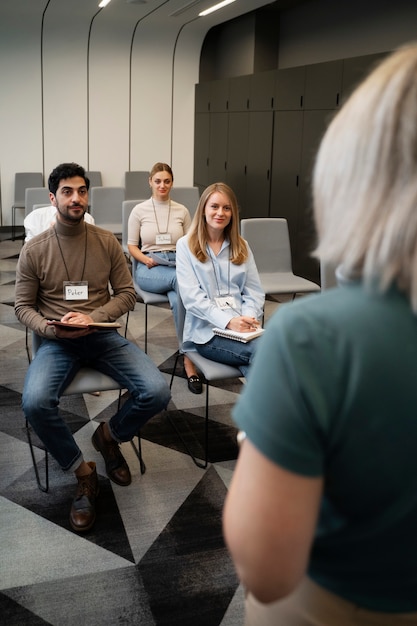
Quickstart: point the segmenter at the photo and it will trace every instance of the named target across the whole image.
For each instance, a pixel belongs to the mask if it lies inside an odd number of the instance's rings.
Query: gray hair
[[[313,201],[319,241],[315,254],[324,261],[336,265],[341,264],[348,275],[362,277],[366,284],[376,283],[382,292],[394,284],[409,297],[413,310],[417,313],[417,44],[402,47],[383,61],[354,92],[333,120],[324,136],[318,152],[313,175]]]

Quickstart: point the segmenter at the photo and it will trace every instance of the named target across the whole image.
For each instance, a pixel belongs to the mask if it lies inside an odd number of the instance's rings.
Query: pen
[[[228,307],[240,317],[242,316],[242,313],[240,312],[232,306],[231,305],[228,301],[225,302]],[[257,330],[258,328],[259,327],[253,324],[251,327],[253,330]]]

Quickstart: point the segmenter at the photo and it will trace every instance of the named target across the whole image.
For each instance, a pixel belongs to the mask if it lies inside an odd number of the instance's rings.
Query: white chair
[[[35,205],[43,206],[47,206],[51,204],[49,193],[49,189],[46,187],[31,187],[26,189],[25,194],[25,217],[32,211]]]
[[[179,348],[176,356],[170,384],[171,389],[180,355],[186,355],[193,362],[197,369],[203,376],[206,383],[205,413],[204,436],[204,459],[201,463],[190,450],[187,444],[178,429],[175,423],[167,412],[167,417],[194,463],[199,467],[204,469],[208,466],[209,458],[209,387],[211,383],[231,379],[241,378],[242,374],[238,368],[214,361],[202,356],[197,352],[185,349],[183,343],[183,332],[185,317],[185,309],[181,298],[179,292],[177,294],[178,322],[177,335]]]
[[[259,274],[262,286],[266,295],[277,294],[292,294],[294,299],[297,293],[320,292],[320,286],[309,280],[294,274],[292,268],[291,251],[287,220],[283,218],[248,218],[240,220],[241,236],[246,239],[253,253]]]
[[[118,410],[119,409],[121,400],[122,388],[115,380],[99,371],[89,367],[83,367],[77,373],[62,395],[66,396],[69,395],[89,393],[99,391],[119,390]],[[26,418],[26,428],[27,436],[37,483],[40,490],[46,493],[49,489],[48,451],[41,445],[45,452],[45,478],[44,483],[42,483],[35,455],[34,446],[31,435],[31,428]],[[132,439],[131,444],[138,458],[140,467],[141,474],[145,473],[146,469],[142,456],[140,432],[137,433],[138,445],[137,447]],[[40,344],[41,339],[36,333],[32,333],[32,358],[35,357],[36,351]],[[28,345],[26,345],[29,361],[30,355],[28,349]]]
[[[27,187],[41,187],[43,184],[43,174],[36,172],[19,172],[15,174],[14,193],[14,199],[12,207],[12,240],[15,241],[16,217],[16,209],[25,209],[26,205],[25,194]]]
[[[144,350],[147,354],[148,336],[148,305],[155,305],[169,303],[169,299],[166,294],[162,294],[154,293],[143,290],[137,282],[135,277],[137,264],[138,263],[136,259],[132,259],[132,277],[136,293],[145,305],[145,345]]]
[[[135,200],[124,200],[122,204],[122,247],[125,253],[125,254],[129,256],[129,252],[127,243],[128,239],[128,222],[132,209],[139,203],[143,202],[145,200],[139,199]]]
[[[199,191],[198,187],[178,187],[174,186],[171,191],[170,195],[173,200],[185,206],[189,211],[192,218],[196,211],[200,197]]]
[[[149,198],[151,194],[149,183],[149,171],[125,171],[125,200],[132,200],[136,198]]]
[[[124,187],[92,187],[90,190],[90,212],[94,219],[97,226],[99,226],[116,234],[122,233],[122,204],[125,199]]]

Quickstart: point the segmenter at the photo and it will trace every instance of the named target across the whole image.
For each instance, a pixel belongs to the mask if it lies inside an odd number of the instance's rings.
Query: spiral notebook
[[[213,331],[216,335],[220,336],[245,343],[250,341],[262,335],[265,329],[263,328],[257,328],[256,330],[247,332],[241,332],[233,331],[228,329],[214,328]]]

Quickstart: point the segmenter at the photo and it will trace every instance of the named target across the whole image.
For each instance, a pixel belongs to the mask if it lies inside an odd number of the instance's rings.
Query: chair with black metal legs
[[[136,259],[132,258],[132,276],[135,290],[137,294],[145,305],[145,345],[144,350],[147,354],[148,338],[148,306],[153,305],[164,304],[169,303],[169,299],[166,294],[162,294],[154,293],[143,290],[137,282],[135,277],[137,264],[138,262]]]
[[[102,391],[119,390],[118,410],[120,407],[122,392],[122,388],[115,380],[99,371],[89,367],[82,367],[65,390],[63,395],[69,395],[89,393],[96,391]],[[45,479],[42,481],[38,467],[31,435],[31,428],[26,418],[26,431],[36,478],[39,489],[44,492],[48,492],[49,487],[48,451],[42,446],[45,452]],[[145,474],[146,468],[142,455],[140,431],[137,435],[138,441],[138,445],[131,441],[132,447],[138,458],[141,474]],[[32,333],[32,358],[34,358],[41,339],[36,333]],[[29,350],[27,345],[28,357],[30,359]]]
[[[185,355],[191,360],[198,370],[203,376],[206,383],[205,412],[204,439],[204,458],[203,462],[199,461],[191,451],[178,429],[175,423],[167,412],[167,418],[176,432],[189,455],[197,466],[204,469],[208,466],[209,460],[209,388],[211,383],[230,379],[241,378],[242,374],[238,368],[214,361],[204,357],[195,351],[188,350],[184,347],[183,340],[183,332],[185,317],[185,309],[181,298],[179,292],[177,292],[178,326],[176,330],[177,334],[179,348],[175,359],[173,371],[171,376],[170,389],[172,386],[178,362],[181,355]]]

